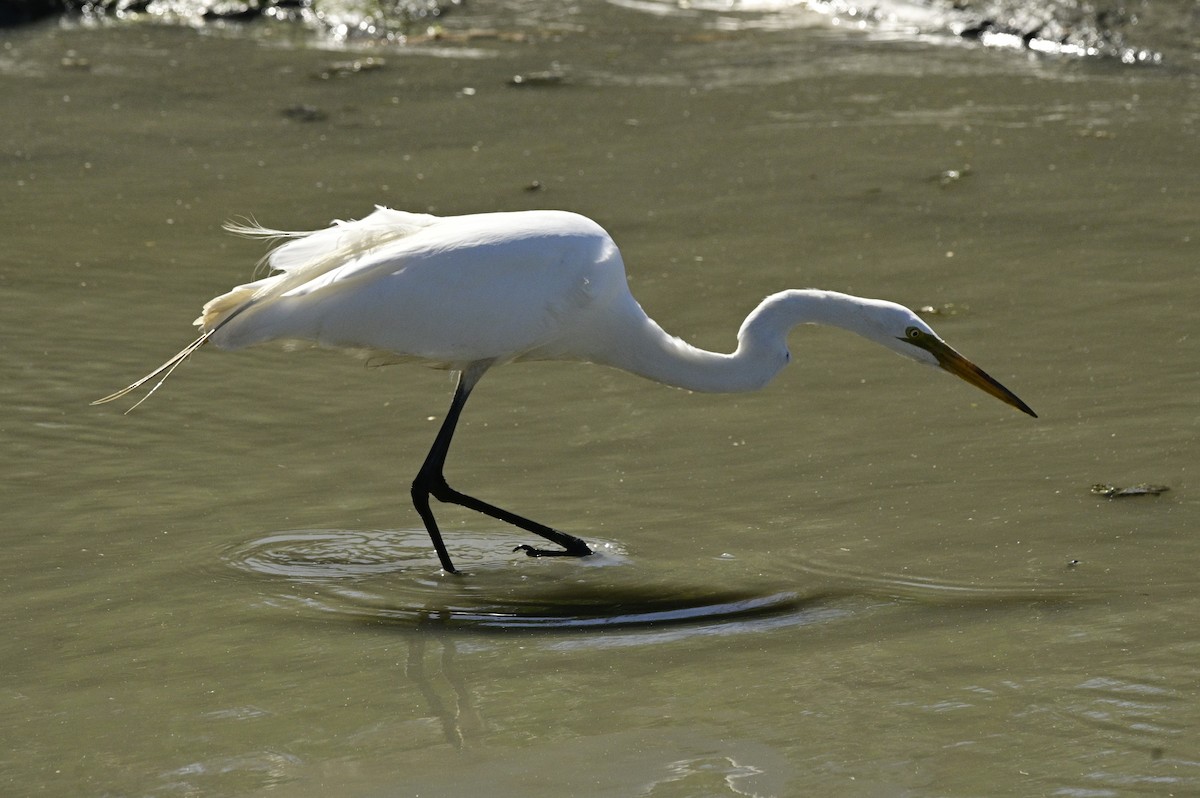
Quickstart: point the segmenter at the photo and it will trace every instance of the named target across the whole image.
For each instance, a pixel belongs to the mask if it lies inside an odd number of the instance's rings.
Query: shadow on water
[[[810,623],[829,618],[834,611],[824,605],[836,595],[781,592],[764,595],[749,591],[716,591],[663,585],[629,586],[575,585],[540,591],[531,596],[497,602],[483,602],[478,606],[447,606],[436,609],[401,606],[375,606],[350,615],[372,624],[417,628],[468,629],[479,631],[527,630],[570,632],[588,630],[663,629],[673,627],[751,626]]]
[[[847,613],[829,605],[839,591],[822,590],[805,593],[775,588],[682,585],[656,573],[646,573],[610,543],[592,541],[597,554],[584,559],[533,559],[509,552],[525,539],[517,534],[455,534],[454,558],[463,573],[454,576],[438,570],[424,530],[378,531],[336,530],[297,530],[272,534],[227,553],[225,560],[237,569],[289,583],[321,584],[321,591],[275,591],[269,603],[299,603],[311,611],[382,627],[487,632],[522,630],[561,632],[592,630],[740,629],[808,623]]]
[[[1004,607],[1019,611],[1037,603],[1067,607],[1088,594],[1017,586],[986,588],[854,572],[788,557],[752,559],[703,558],[684,566],[628,556],[617,544],[590,539],[598,554],[584,559],[530,559],[510,551],[525,539],[520,533],[453,531],[452,550],[463,574],[441,573],[424,530],[320,530],[279,531],[227,551],[225,575],[257,589],[257,604],[273,616],[377,632],[394,640],[402,652],[398,665],[397,679],[421,697],[429,741],[469,749],[499,722],[488,710],[496,676],[480,659],[510,649],[499,638],[551,652],[642,651],[694,641],[706,646],[714,638],[747,644],[746,636],[801,629],[819,632],[848,627],[852,637],[895,628],[894,612],[915,609],[992,612]]]
[[[376,531],[352,530],[300,530],[275,533],[230,551],[224,559],[236,569],[270,579],[288,588],[268,592],[268,605],[299,607],[319,616],[340,618],[381,628],[487,633],[526,631],[551,633],[601,631],[639,633],[635,640],[622,637],[629,644],[704,634],[737,634],[793,626],[820,624],[858,616],[873,608],[908,603],[962,607],[1064,602],[1085,597],[1080,592],[1020,586],[983,588],[922,580],[846,573],[805,565],[787,569],[787,578],[757,570],[733,573],[716,566],[706,571],[688,570],[712,583],[686,582],[640,566],[611,543],[593,541],[598,554],[587,558],[534,560],[507,552],[525,540],[517,534],[460,532],[455,536],[454,555],[464,573],[452,576],[437,569],[424,530]],[[297,585],[320,585],[320,590],[294,590]]]

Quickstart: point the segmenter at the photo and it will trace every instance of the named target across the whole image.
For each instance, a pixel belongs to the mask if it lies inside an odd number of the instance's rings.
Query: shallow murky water
[[[1189,795],[1200,789],[1196,469],[1200,380],[1195,339],[1198,86],[1194,60],[1141,69],[927,42],[881,41],[826,25],[730,25],[714,12],[664,16],[597,4],[573,23],[532,21],[520,37],[476,34],[378,53],[383,67],[354,71],[330,66],[363,54],[278,46],[274,39],[142,26],[93,30],[50,26],[7,33],[1,51],[4,253],[0,259],[3,547],[0,782],[10,794],[97,795],[698,795]],[[1037,420],[835,330],[797,330],[793,365],[758,395],[694,396],[593,366],[527,363],[489,373],[469,405],[448,468],[456,486],[586,538],[600,553],[583,561],[532,560],[511,552],[522,535],[462,510],[439,510],[462,578],[441,574],[406,492],[453,389],[446,374],[413,367],[368,368],[335,352],[202,352],[134,414],[87,406],[177,351],[202,301],[249,277],[261,247],[222,234],[221,221],[247,214],[270,226],[302,229],[368,213],[375,202],[444,214],[544,206],[578,210],[601,220],[622,246],[635,295],[666,328],[700,345],[728,351],[741,318],[765,293],[816,285],[940,309],[931,324],[1039,411]],[[1089,492],[1093,483],[1169,485],[1163,495],[1109,500]],[[563,79],[513,88],[510,76],[547,72]]]

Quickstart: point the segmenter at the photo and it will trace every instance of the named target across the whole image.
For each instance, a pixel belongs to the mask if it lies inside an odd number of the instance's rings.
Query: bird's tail
[[[116,392],[92,402],[92,405],[104,404],[121,398],[138,389],[158,377],[157,382],[148,390],[146,394],[124,412],[127,414],[136,408],[153,394],[173,372],[180,365],[207,342],[213,331],[211,330],[203,334],[150,373],[135,382]]]
[[[153,371],[122,389],[92,402],[92,406],[108,403],[124,397],[157,378],[157,382],[139,399],[125,411],[127,415],[148,399],[184,361],[206,344],[211,336],[225,323],[253,300],[259,284],[249,284],[236,287],[231,291],[209,301],[204,307],[201,316],[193,322],[203,331],[201,335]],[[228,232],[249,237],[272,239],[301,238],[310,234],[306,232],[281,231],[265,228],[252,221],[242,222],[228,222],[223,226]],[[263,263],[269,263],[270,252],[263,259]]]
[[[252,219],[226,222],[224,229],[240,236],[284,242],[267,252],[260,264],[275,273],[251,283],[238,286],[206,303],[199,318],[195,322],[202,334],[154,371],[123,389],[92,403],[103,404],[123,397],[157,378],[157,382],[126,413],[136,408],[158,389],[174,370],[207,342],[223,326],[254,305],[306,282],[354,258],[396,239],[411,235],[435,223],[437,218],[430,215],[405,212],[377,206],[374,212],[362,219],[353,221],[336,220],[329,228],[313,231],[284,231],[263,227]]]

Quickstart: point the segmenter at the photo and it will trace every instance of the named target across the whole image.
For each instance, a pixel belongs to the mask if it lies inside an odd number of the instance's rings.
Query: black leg
[[[463,407],[475,385],[491,363],[474,363],[461,373],[451,405],[429,452],[412,485],[411,491],[413,504],[424,522],[444,570],[453,573],[457,572],[448,554],[429,503],[430,496],[444,503],[454,503],[513,525],[547,539],[563,547],[562,550],[545,550],[526,545],[519,546],[514,550],[524,550],[528,556],[585,556],[593,553],[583,540],[477,499],[451,488],[446,481],[443,472],[451,441]]]
[[[470,370],[462,372],[450,407],[427,456],[411,486],[412,501],[426,527],[444,570],[451,573],[457,572],[449,556],[429,503],[430,495],[437,496],[445,482],[442,472],[452,437],[463,407],[473,388],[485,369],[480,367],[477,374]]]

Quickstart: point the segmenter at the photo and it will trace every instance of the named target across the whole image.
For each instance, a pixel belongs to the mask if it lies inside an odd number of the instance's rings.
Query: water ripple
[[[376,626],[491,631],[656,630],[682,628],[709,633],[718,628],[741,631],[810,622],[848,614],[848,609],[830,607],[828,601],[848,594],[823,588],[803,593],[774,584],[737,587],[681,584],[635,564],[612,543],[595,543],[597,554],[588,558],[532,559],[508,552],[524,537],[505,533],[482,535],[458,532],[453,535],[452,551],[463,573],[452,576],[437,569],[425,530],[376,531],[326,530],[279,531],[228,551],[224,560],[235,569],[267,578],[277,584],[264,599],[269,606],[301,608],[323,615],[333,615]]]

